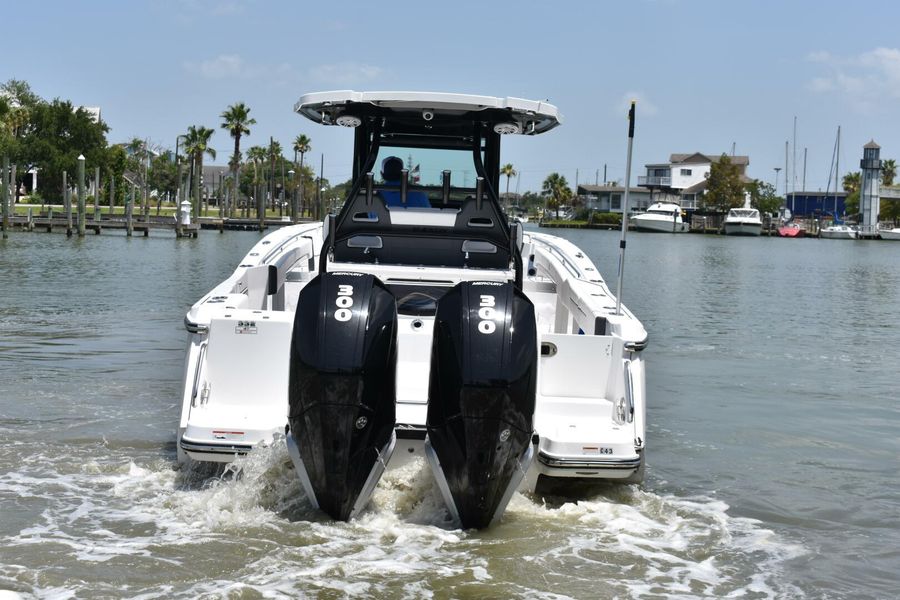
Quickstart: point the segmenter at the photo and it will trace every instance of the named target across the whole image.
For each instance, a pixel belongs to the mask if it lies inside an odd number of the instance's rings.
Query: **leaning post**
[[[85,236],[85,216],[85,158],[83,155],[79,155],[78,159],[78,178],[77,182],[78,188],[78,196],[77,200],[78,204],[78,225],[77,229],[79,238]]]
[[[4,156],[2,160],[2,177],[0,177],[0,201],[2,201],[2,239],[8,239],[8,230],[10,226],[9,217],[9,195],[8,184],[9,160],[8,156]]]
[[[126,192],[125,197],[125,203],[126,235],[129,237],[133,235],[133,208],[136,191],[136,187],[133,183],[132,186],[131,197]]]

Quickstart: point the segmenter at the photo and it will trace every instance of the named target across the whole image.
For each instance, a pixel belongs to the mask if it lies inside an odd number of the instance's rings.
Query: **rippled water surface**
[[[224,471],[175,469],[174,437],[185,340],[182,318],[190,304],[227,276],[257,238],[257,234],[204,232],[197,241],[108,235],[71,240],[57,234],[15,233],[0,243],[0,588],[29,597],[266,597],[785,598],[892,598],[900,587],[900,392],[900,243],[630,234],[624,300],[648,328],[648,472],[644,486],[603,486],[581,501],[516,495],[501,525],[484,532],[454,530],[426,466],[417,463],[385,475],[368,510],[354,523],[333,523],[308,506],[282,443],[250,454]],[[555,230],[584,248],[614,286],[618,233]]]

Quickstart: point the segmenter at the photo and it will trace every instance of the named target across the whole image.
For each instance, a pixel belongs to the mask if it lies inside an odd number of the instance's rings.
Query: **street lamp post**
[[[298,221],[297,216],[296,195],[296,191],[293,185],[294,176],[295,172],[292,168],[287,172],[290,185],[291,211],[291,220],[294,224]]]

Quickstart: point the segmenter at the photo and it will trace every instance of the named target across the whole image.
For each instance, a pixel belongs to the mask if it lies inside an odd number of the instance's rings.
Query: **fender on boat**
[[[318,274],[299,294],[292,339],[289,384],[289,451],[304,487],[312,502],[336,520],[350,520],[366,505],[389,459],[394,446],[397,313],[395,299],[382,282],[372,275],[346,272]]]
[[[511,283],[485,282],[462,282],[439,299],[436,311],[430,375],[425,452],[448,507],[464,528],[483,528],[497,521],[525,474],[533,456],[532,442],[536,387],[538,347],[534,308],[529,299]]]

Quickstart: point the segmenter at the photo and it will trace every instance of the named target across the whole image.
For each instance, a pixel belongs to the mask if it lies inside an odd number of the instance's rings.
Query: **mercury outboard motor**
[[[394,448],[397,313],[395,299],[382,282],[372,275],[346,272],[319,274],[302,289],[298,299],[291,345],[289,390],[289,452],[311,502],[336,519],[349,521],[367,504]]]
[[[425,452],[448,507],[464,528],[483,528],[498,520],[529,467],[534,452],[532,442],[537,370],[537,338],[534,307],[528,298],[511,283],[487,282],[462,282],[439,299],[436,311],[431,363]]]

